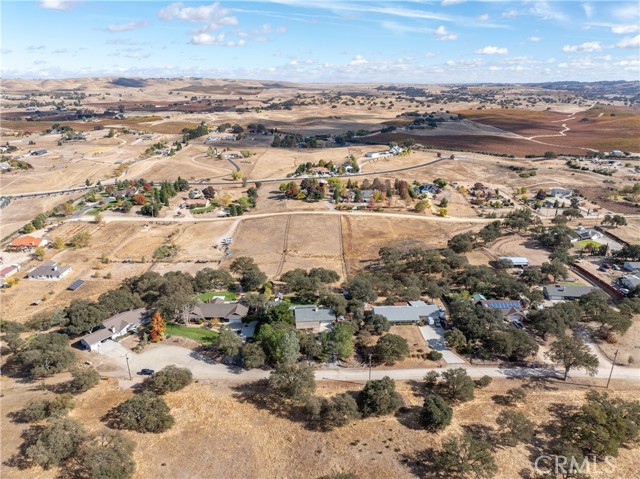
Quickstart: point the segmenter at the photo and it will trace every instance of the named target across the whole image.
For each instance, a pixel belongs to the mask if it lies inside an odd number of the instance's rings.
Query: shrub
[[[379,339],[375,347],[375,353],[381,361],[389,363],[405,359],[409,353],[409,347],[406,339],[398,335],[392,334],[387,334]]]
[[[525,400],[527,395],[524,389],[520,388],[521,387],[512,388],[506,391],[506,402],[512,405]]]
[[[306,364],[290,363],[278,365],[269,378],[269,388],[275,395],[285,399],[290,399],[296,401],[300,401],[306,399],[310,394],[314,392],[316,387],[315,380],[315,376],[312,367]]]
[[[49,418],[66,416],[69,411],[74,407],[72,395],[68,394],[63,394],[52,399],[34,400],[28,402],[26,406],[16,414],[18,422],[37,422]]]
[[[74,456],[77,452],[82,444],[87,440],[88,435],[82,425],[77,422],[70,419],[64,418],[50,423],[39,434],[34,444],[28,447],[25,452],[26,457],[36,464],[46,469],[58,466]]]
[[[450,424],[453,414],[453,410],[441,396],[432,394],[426,396],[423,407],[420,414],[421,421],[426,428],[433,431],[441,430]]]
[[[453,401],[458,401],[463,402],[468,401],[474,398],[474,389],[475,385],[473,381],[468,375],[465,369],[461,368],[457,368],[442,372],[442,378],[443,380],[438,387],[443,395]]]
[[[108,421],[111,427],[118,429],[125,429],[140,432],[148,432],[159,433],[167,430],[174,424],[174,419],[170,414],[170,408],[162,398],[150,391],[145,391],[120,404],[113,409],[108,416]]]
[[[427,354],[427,358],[432,361],[437,361],[441,359],[442,359],[443,356],[441,352],[434,350],[432,350]]]
[[[78,463],[78,468],[79,476],[94,479],[130,479],[135,471],[135,463],[132,456],[135,447],[135,443],[118,431],[104,431],[90,444],[83,448]]]
[[[71,368],[71,374],[73,379],[69,382],[68,387],[69,390],[75,394],[85,392],[94,387],[100,382],[100,374],[94,368]]]
[[[380,380],[372,380],[367,382],[364,388],[358,395],[357,402],[360,410],[363,416],[379,416],[389,414],[394,412],[400,407],[401,403],[400,396],[395,390],[395,383],[390,377],[386,376]]]
[[[474,381],[476,387],[481,388],[482,388],[486,387],[490,385],[492,381],[492,377],[486,375],[484,376],[483,376],[479,379]]]
[[[153,392],[156,394],[161,395],[171,392],[177,391],[191,384],[192,380],[192,374],[190,370],[185,368],[181,368],[174,365],[169,365],[160,371],[154,374],[143,382],[143,388]]]

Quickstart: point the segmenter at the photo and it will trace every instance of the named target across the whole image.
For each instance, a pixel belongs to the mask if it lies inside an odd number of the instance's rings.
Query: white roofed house
[[[145,308],[140,308],[123,312],[103,321],[101,328],[87,335],[83,336],[80,340],[82,346],[91,351],[95,351],[99,350],[103,343],[110,339],[115,340],[136,329],[148,321],[149,316]]]
[[[499,260],[501,261],[508,262],[513,267],[517,267],[528,266],[529,262],[527,258],[523,257],[499,256]]]

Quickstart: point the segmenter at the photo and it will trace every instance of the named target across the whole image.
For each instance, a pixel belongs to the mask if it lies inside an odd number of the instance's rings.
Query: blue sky
[[[0,4],[1,30],[1,77],[48,78],[95,76],[174,77],[191,76],[318,82],[396,82],[429,83],[577,81],[640,79],[640,2],[607,1],[468,1],[458,0],[424,1],[276,0],[270,1],[196,2],[45,0],[36,2],[3,0]]]

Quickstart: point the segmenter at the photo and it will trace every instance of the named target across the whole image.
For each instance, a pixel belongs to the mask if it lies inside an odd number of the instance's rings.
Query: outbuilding
[[[510,263],[512,267],[521,267],[528,266],[529,262],[527,258],[523,257],[518,257],[502,256],[498,258],[500,259],[498,260],[508,262]]]

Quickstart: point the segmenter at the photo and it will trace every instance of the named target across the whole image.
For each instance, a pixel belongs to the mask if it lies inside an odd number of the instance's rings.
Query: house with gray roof
[[[46,261],[39,266],[31,270],[27,275],[28,279],[43,280],[59,280],[68,274],[72,269],[72,267],[67,265],[60,265],[54,261]]]
[[[620,278],[620,284],[626,288],[630,290],[639,285],[640,285],[640,277],[636,275],[627,275]]]
[[[248,309],[246,306],[236,302],[232,303],[226,303],[218,299],[208,303],[198,303],[193,309],[190,314],[190,320],[197,320],[201,319],[208,320],[217,320],[221,322],[236,323],[241,322],[248,315]]]
[[[545,286],[543,289],[544,296],[549,300],[571,300],[579,298],[596,289],[588,286],[569,286],[556,284],[551,286]]]
[[[444,319],[445,315],[443,310],[439,306],[425,303],[424,301],[410,301],[407,305],[401,306],[377,306],[373,308],[373,313],[385,316],[391,324],[408,323],[416,323],[421,322],[429,324],[434,324],[437,319]]]
[[[110,339],[115,340],[125,335],[125,334],[138,328],[148,320],[148,314],[145,308],[138,308],[138,309],[122,312],[103,321],[101,328],[87,335],[83,336],[80,340],[81,345],[91,351],[95,351],[99,350],[103,343]]]
[[[640,272],[640,261],[626,261],[628,262],[624,262],[623,267],[626,271],[633,272]]]
[[[330,328],[332,324],[336,321],[336,317],[333,311],[329,309],[320,307],[313,305],[308,306],[298,306],[292,308],[294,313],[295,319],[296,329],[301,330],[311,330],[315,332],[325,331]]]

